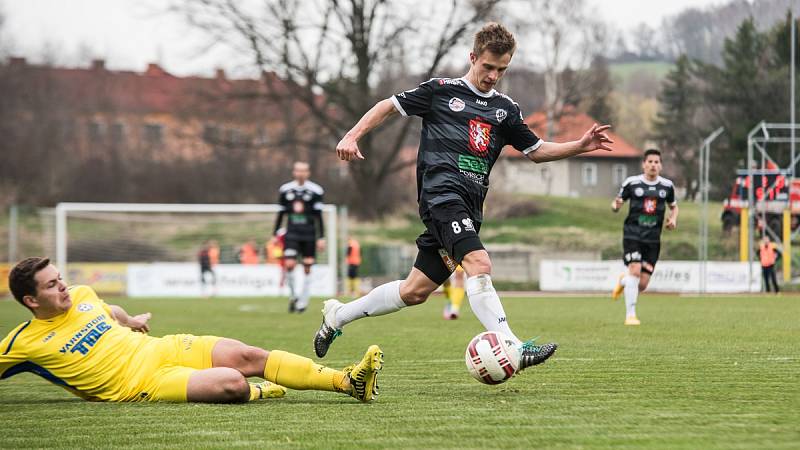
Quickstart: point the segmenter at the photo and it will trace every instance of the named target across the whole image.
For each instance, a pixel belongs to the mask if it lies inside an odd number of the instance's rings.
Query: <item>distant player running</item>
[[[279,188],[279,203],[282,208],[276,219],[273,235],[277,236],[282,226],[283,218],[287,217],[286,233],[284,237],[284,268],[286,272],[286,280],[290,291],[289,312],[301,313],[305,311],[310,300],[311,269],[315,261],[317,248],[323,249],[324,245],[324,226],[322,212],[324,190],[321,186],[309,180],[310,172],[309,164],[304,162],[295,162],[293,166],[293,181],[286,183]],[[303,287],[299,297],[296,292],[293,270],[297,263],[297,258],[301,258],[304,269]]]
[[[319,365],[307,358],[279,350],[269,351],[227,338],[184,334],[148,337],[150,313],[131,316],[120,307],[104,303],[90,286],[76,286],[68,289],[57,269],[46,258],[28,258],[17,264],[9,273],[9,287],[16,300],[32,312],[32,319],[14,328],[0,343],[0,380],[29,371],[86,400],[130,402],[153,401],[232,403],[283,396],[287,387],[300,390],[311,389],[345,393],[362,401],[371,401],[377,393],[377,374],[382,365],[382,353],[376,345],[371,346],[360,362],[341,371]],[[262,377],[269,381],[248,384],[247,377]]]
[[[467,273],[466,292],[473,312],[487,330],[501,332],[515,340],[520,347],[520,369],[542,363],[556,351],[557,344],[534,345],[532,341],[524,343],[512,333],[499,297],[491,281],[491,260],[478,235],[483,219],[482,211],[488,188],[490,171],[505,146],[509,144],[535,162],[553,161],[595,150],[610,150],[610,140],[603,132],[610,127],[593,125],[578,141],[563,143],[544,142],[525,124],[519,105],[493,88],[508,69],[516,45],[513,35],[501,25],[490,22],[477,33],[469,59],[469,72],[461,78],[435,78],[379,102],[361,118],[337,145],[337,155],[343,160],[365,159],[358,146],[358,140],[389,117],[399,113],[404,116],[416,115],[423,118],[417,166],[418,203],[420,216],[427,229],[416,241],[419,253],[407,278],[378,286],[365,296],[345,304],[333,299],[325,301],[322,323],[313,340],[317,356],[324,356],[332,342],[344,326],[358,319],[392,313],[407,306],[421,304],[446,280],[460,263]]]
[[[623,291],[626,307],[625,325],[639,325],[640,321],[636,314],[637,295],[646,289],[659,257],[661,232],[666,206],[671,209],[665,225],[668,230],[677,228],[678,208],[672,181],[660,176],[662,168],[661,154],[658,150],[650,149],[645,152],[642,165],[644,173],[626,179],[611,206],[613,212],[618,212],[625,200],[630,200],[629,212],[623,227],[623,260],[628,269],[627,273],[620,276],[619,280],[612,293],[612,297],[615,301]]]

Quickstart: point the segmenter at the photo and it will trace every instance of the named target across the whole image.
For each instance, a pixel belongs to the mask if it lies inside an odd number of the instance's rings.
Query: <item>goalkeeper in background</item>
[[[371,401],[377,393],[377,375],[382,366],[382,352],[377,345],[370,346],[361,361],[340,371],[316,364],[310,359],[279,350],[269,351],[227,338],[184,334],[148,337],[150,313],[132,316],[119,306],[105,304],[90,286],[67,287],[58,270],[47,259],[35,257],[22,260],[9,273],[9,287],[16,300],[31,311],[34,317],[14,328],[0,343],[0,380],[24,372],[32,372],[86,400],[129,402],[155,401],[237,403],[272,397],[282,397],[288,388],[303,390],[311,389],[344,393],[364,402]],[[262,377],[269,381],[250,383],[246,377]]]
[[[287,222],[283,257],[287,283],[290,291],[289,312],[303,313],[309,305],[311,278],[311,268],[315,262],[317,249],[324,250],[324,225],[322,215],[322,210],[324,190],[321,186],[309,180],[310,172],[310,164],[303,162],[295,162],[293,166],[293,180],[282,185],[279,190],[279,198],[278,202],[282,208],[276,219],[273,235],[276,235],[281,228],[284,216],[287,217]],[[302,258],[302,262],[305,274],[301,294],[297,295],[293,273],[298,258]]]

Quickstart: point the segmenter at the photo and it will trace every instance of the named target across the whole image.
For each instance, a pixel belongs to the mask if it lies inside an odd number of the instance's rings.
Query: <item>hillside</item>
[[[516,243],[542,246],[555,249],[600,251],[605,259],[620,258],[621,246],[621,229],[627,208],[615,215],[610,209],[610,199],[600,198],[568,198],[533,196],[517,196],[512,199],[495,196],[489,198],[486,216],[481,231],[481,237],[486,244],[499,243]],[[699,205],[692,203],[680,203],[679,228],[673,231],[664,231],[661,259],[697,259],[699,220]],[[392,242],[411,244],[423,228],[418,218],[409,216],[401,219],[395,218],[378,223],[351,223],[351,230],[369,245],[384,244]],[[723,236],[719,219],[722,209],[721,204],[713,203],[709,205],[709,258],[720,260],[735,260],[738,256],[738,236]]]

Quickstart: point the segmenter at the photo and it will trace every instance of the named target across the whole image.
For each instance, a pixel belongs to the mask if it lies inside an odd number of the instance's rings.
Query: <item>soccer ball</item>
[[[520,355],[516,342],[500,332],[486,331],[474,337],[467,347],[465,355],[466,366],[471,376],[482,383],[494,385],[502,383],[511,378],[517,371],[520,359]]]

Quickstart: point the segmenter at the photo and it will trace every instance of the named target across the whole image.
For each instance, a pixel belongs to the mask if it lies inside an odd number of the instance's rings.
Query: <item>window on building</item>
[[[111,136],[113,142],[118,144],[124,142],[125,138],[125,128],[124,124],[120,122],[115,122],[117,123],[112,124],[110,128],[110,132]]]
[[[94,121],[90,121],[87,125],[88,137],[90,142],[96,142],[102,139],[104,130],[103,131],[103,126],[100,122]]]
[[[203,140],[210,144],[215,144],[219,142],[220,138],[220,130],[218,126],[214,125],[205,125],[203,131]]]
[[[597,186],[597,163],[583,163],[581,171],[582,175],[582,184],[585,186]]]
[[[163,125],[150,123],[144,125],[144,138],[146,143],[151,144],[161,144],[163,139]]]
[[[614,164],[612,167],[612,176],[613,184],[617,185],[621,185],[627,177],[627,165],[623,164]]]

